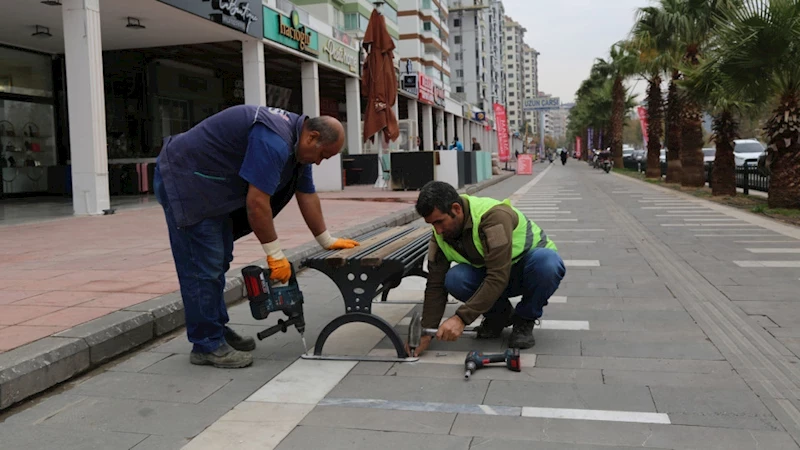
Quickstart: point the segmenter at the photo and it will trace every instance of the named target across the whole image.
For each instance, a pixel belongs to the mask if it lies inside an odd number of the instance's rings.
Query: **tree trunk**
[[[648,132],[646,178],[650,178],[661,179],[660,157],[661,139],[663,127],[662,120],[663,120],[661,90],[660,91],[661,77],[656,75],[649,83],[647,94]]]
[[[680,157],[682,144],[681,139],[681,112],[680,97],[677,90],[676,80],[680,77],[679,71],[673,71],[672,78],[668,90],[665,126],[666,124],[666,138],[665,146],[667,150],[666,155],[667,164],[666,183],[680,183],[682,178],[682,166]]]
[[[623,84],[622,77],[618,76],[614,79],[612,90],[612,107],[610,127],[610,140],[612,148],[612,154],[614,166],[620,168],[624,167],[622,151],[622,133],[623,131],[625,90]]]
[[[598,149],[599,151],[600,143],[600,135],[601,133],[599,129],[594,129],[592,139],[593,137],[592,148],[594,149]]]
[[[584,130],[583,137],[581,140],[581,158],[584,162],[589,160],[589,148],[590,144],[588,138],[588,130]]]
[[[773,208],[800,208],[800,92],[789,92],[782,97],[774,113],[773,117],[769,119],[765,128],[770,144],[769,150],[772,154],[771,174],[769,188],[768,207]]]
[[[714,133],[714,139],[716,143],[716,151],[712,174],[712,196],[736,196],[735,164],[733,152],[733,142],[737,137],[738,124],[730,111],[724,111],[714,117],[713,125]]]
[[[682,169],[681,185],[684,187],[701,187],[705,186],[705,176],[703,168],[703,156],[702,149],[703,145],[702,122],[702,117],[700,109],[696,102],[687,98],[683,100],[682,128],[681,133],[681,146],[680,157]]]

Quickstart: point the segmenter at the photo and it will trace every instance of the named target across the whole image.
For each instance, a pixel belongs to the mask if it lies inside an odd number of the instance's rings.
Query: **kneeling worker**
[[[333,238],[326,230],[319,198],[315,192],[311,166],[338,154],[344,143],[344,129],[339,121],[331,117],[310,118],[275,108],[246,105],[237,105],[224,110],[204,120],[186,132],[166,138],[158,158],[154,179],[155,194],[164,211],[185,311],[186,331],[193,348],[190,363],[227,368],[238,368],[250,365],[253,359],[249,351],[255,348],[254,338],[241,336],[226,325],[229,319],[224,298],[225,276],[233,259],[233,241],[254,231],[265,252],[271,280],[287,283],[291,275],[291,266],[281,247],[272,219],[295,197],[307,225],[322,248],[329,249],[351,248],[359,244],[351,240]]]
[[[455,341],[466,327],[483,314],[484,320],[476,330],[479,338],[486,339],[500,337],[504,328],[513,325],[508,347],[524,349],[534,346],[533,328],[567,271],[554,243],[539,227],[508,202],[484,197],[460,196],[452,186],[444,182],[433,181],[422,187],[415,209],[433,228],[434,233],[429,244],[428,263],[428,277],[422,315],[422,326],[426,328],[438,328],[437,340]],[[448,293],[463,303],[452,316],[439,325],[445,310]],[[425,336],[417,349],[418,355],[428,347],[432,337]],[[516,307],[512,307],[509,298],[522,295],[522,299]],[[451,268],[451,262],[459,263]]]

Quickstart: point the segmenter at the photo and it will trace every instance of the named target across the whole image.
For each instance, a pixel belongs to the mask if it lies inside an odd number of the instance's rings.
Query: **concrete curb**
[[[5,409],[113,359],[158,337],[184,326],[184,312],[180,292],[173,292],[121,310],[4,353],[0,354],[0,410]],[[345,231],[339,235],[354,236],[387,226],[402,226],[419,218],[412,206]],[[225,300],[227,304],[236,303],[246,296],[240,270],[236,269],[226,274]],[[312,241],[306,244],[284,251],[289,259],[298,269],[304,259],[320,251],[318,244]],[[514,172],[500,174],[482,182],[459,190],[463,193],[472,194],[514,176]],[[263,265],[261,259],[252,264]]]

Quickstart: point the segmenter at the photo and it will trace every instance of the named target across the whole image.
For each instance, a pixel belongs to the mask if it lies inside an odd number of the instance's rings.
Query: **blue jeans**
[[[233,258],[233,236],[232,223],[228,215],[209,218],[189,227],[177,227],[159,171],[156,166],[153,183],[156,199],[164,209],[171,247],[179,282],[184,308],[187,334],[189,341],[193,343],[193,351],[207,353],[215,350],[224,343],[224,329],[229,320],[227,309],[224,299],[225,275]]]
[[[532,248],[517,263],[512,266],[509,283],[505,291],[488,312],[483,316],[490,316],[495,313],[503,312],[507,306],[509,297],[523,296],[521,300],[516,307],[515,313],[525,319],[537,319],[543,315],[543,307],[548,304],[548,300],[556,291],[566,273],[566,269],[562,259],[557,252],[546,248]],[[477,268],[467,264],[458,264],[448,270],[445,281],[445,287],[447,291],[460,301],[465,302],[469,300],[482,283],[486,275],[486,268]]]

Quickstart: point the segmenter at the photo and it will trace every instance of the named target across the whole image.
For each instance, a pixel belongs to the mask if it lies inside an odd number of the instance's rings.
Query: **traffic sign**
[[[560,97],[535,97],[533,98],[528,98],[523,100],[523,111],[527,112],[543,110],[560,109]]]

